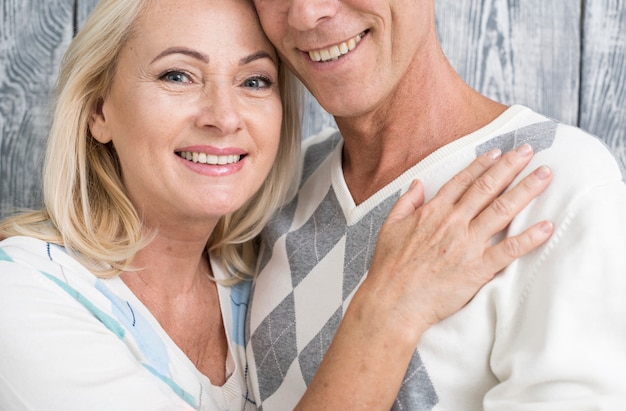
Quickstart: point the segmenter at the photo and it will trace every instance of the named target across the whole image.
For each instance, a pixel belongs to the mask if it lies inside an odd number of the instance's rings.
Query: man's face
[[[254,0],[263,28],[281,56],[328,112],[338,117],[350,117],[366,114],[382,106],[402,81],[411,63],[419,56],[418,52],[424,47],[428,33],[434,30],[433,0]]]

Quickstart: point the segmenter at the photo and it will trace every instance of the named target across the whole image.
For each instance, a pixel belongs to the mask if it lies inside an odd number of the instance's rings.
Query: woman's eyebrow
[[[195,50],[182,47],[172,47],[163,51],[156,56],[151,62],[152,63],[166,56],[174,54],[181,54],[186,55],[201,61],[205,63],[209,63],[209,57],[206,55]]]
[[[186,55],[201,61],[205,63],[209,63],[209,57],[202,53],[195,50],[182,47],[171,47],[159,53],[151,62],[152,63],[166,56],[174,54],[181,54]],[[259,51],[254,53],[240,59],[239,64],[244,65],[256,60],[260,59],[267,58],[271,60],[276,63],[276,62],[272,55],[265,51]]]
[[[271,60],[275,63],[277,63],[273,57],[268,53],[264,51],[259,51],[257,52],[252,54],[241,59],[240,59],[239,63],[240,65],[244,65],[256,60],[265,58],[269,58]]]

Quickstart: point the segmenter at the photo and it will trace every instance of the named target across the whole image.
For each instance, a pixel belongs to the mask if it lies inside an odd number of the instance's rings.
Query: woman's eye
[[[245,80],[243,84],[244,87],[256,89],[262,89],[271,87],[273,84],[272,80],[266,77],[262,76],[255,76],[257,77],[252,77]]]
[[[181,71],[169,71],[160,76],[160,79],[171,82],[180,83],[191,83],[191,81],[190,76],[185,73]]]

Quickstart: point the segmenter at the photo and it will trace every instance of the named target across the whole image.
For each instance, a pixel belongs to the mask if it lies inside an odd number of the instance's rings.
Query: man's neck
[[[356,117],[335,119],[344,139],[343,164],[344,178],[356,204],[360,204],[372,195],[430,154],[449,143],[485,126],[503,112],[506,107],[479,94],[462,81],[451,67],[445,67],[447,73],[430,76],[428,84],[406,81],[377,111]]]

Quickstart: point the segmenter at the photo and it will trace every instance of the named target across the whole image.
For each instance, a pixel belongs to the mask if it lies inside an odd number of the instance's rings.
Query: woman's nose
[[[229,87],[225,87],[221,89],[215,88],[210,92],[205,93],[203,97],[204,103],[197,118],[198,126],[203,128],[210,127],[217,129],[224,135],[233,134],[241,128],[243,123],[241,109],[238,104],[237,97],[234,90]]]

